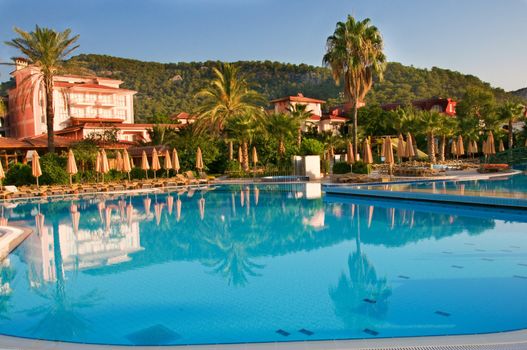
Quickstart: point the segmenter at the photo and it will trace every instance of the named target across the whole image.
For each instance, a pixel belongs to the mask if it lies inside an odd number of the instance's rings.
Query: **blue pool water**
[[[64,201],[3,205],[1,215],[11,224],[31,227],[35,232],[3,262],[0,272],[0,333],[23,337],[86,343],[136,345],[195,344],[363,338],[482,333],[527,328],[527,216],[524,211],[496,210],[334,196],[320,197],[320,187],[312,184],[259,186],[250,185],[223,187],[202,191],[97,197]]]
[[[446,181],[429,181],[405,183],[401,183],[386,185],[365,185],[355,186],[358,188],[382,190],[413,192],[424,192],[450,194],[457,194],[477,196],[507,197],[522,198],[527,198],[527,175],[520,174],[510,175],[481,180],[457,181],[448,180]]]

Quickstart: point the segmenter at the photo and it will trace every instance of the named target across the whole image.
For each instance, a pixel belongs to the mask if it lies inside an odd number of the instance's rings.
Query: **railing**
[[[520,148],[515,148],[507,150],[503,152],[495,153],[497,154],[487,157],[481,156],[480,159],[481,163],[501,163],[513,165],[522,164],[527,164],[527,149],[525,146]]]

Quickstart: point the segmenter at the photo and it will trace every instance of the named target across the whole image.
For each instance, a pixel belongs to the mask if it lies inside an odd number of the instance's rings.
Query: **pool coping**
[[[48,349],[61,350],[95,350],[108,349],[131,350],[152,350],[156,349],[177,350],[185,349],[194,350],[312,350],[320,349],[339,350],[397,349],[406,350],[475,350],[480,349],[484,350],[499,349],[507,350],[527,348],[527,329],[523,330],[483,334],[431,336],[371,339],[302,341],[257,343],[218,344],[204,345],[163,345],[157,346],[123,345],[104,345],[61,342],[20,338],[12,336],[0,335],[0,349],[35,350],[44,350]]]
[[[480,196],[440,193],[415,192],[382,190],[383,189],[359,188],[366,186],[378,186],[398,184],[408,184],[438,182],[458,182],[478,180],[485,180],[507,176],[513,176],[523,173],[520,171],[513,171],[506,173],[501,173],[491,176],[478,177],[469,176],[450,179],[432,180],[398,181],[379,183],[341,184],[325,184],[323,189],[326,194],[361,196],[380,198],[388,198],[442,203],[472,205],[521,209],[527,209],[527,198],[519,198],[494,196]]]

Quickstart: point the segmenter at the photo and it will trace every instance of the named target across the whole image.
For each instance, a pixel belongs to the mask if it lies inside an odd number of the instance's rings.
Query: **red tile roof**
[[[289,96],[280,98],[273,100],[269,102],[274,104],[279,102],[288,101],[294,102],[313,103],[318,103],[322,104],[326,101],[317,99],[305,97],[302,93],[299,93],[295,96]]]
[[[193,115],[188,114],[190,113],[184,112],[180,112],[182,113],[175,114],[170,117],[170,119],[177,120],[195,119],[197,119],[197,116]]]

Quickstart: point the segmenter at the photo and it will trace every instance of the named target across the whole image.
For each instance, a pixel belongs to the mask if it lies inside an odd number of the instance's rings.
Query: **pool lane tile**
[[[500,251],[505,252],[513,252],[511,250],[507,249],[503,249]]]
[[[515,275],[512,277],[520,279],[526,279],[527,281],[527,276],[519,275]]]
[[[439,311],[435,311],[435,314],[446,317],[448,317],[452,315],[450,313],[438,310]]]
[[[368,334],[371,335],[376,336],[380,333],[376,331],[367,328],[363,330],[363,332]]]
[[[276,333],[286,337],[290,335],[290,333],[284,330],[280,329],[279,328],[276,332]]]
[[[488,258],[482,258],[481,260],[487,261],[491,262],[495,260],[494,259]]]
[[[448,251],[444,251],[441,253],[446,254],[454,254],[452,252]]]
[[[522,247],[518,246],[512,245],[508,247],[515,249],[519,249]]]
[[[527,263],[518,263],[519,266],[523,266],[527,267]]]
[[[314,334],[315,333],[311,331],[303,328],[299,330],[299,332],[304,334],[308,336],[310,336]]]
[[[475,251],[481,252],[485,252],[487,250],[481,249],[475,249]]]
[[[399,275],[398,278],[405,279],[410,279],[410,277],[403,275]]]
[[[475,244],[473,243],[464,243],[464,245],[471,246],[475,246]]]
[[[458,265],[453,265],[450,267],[458,269],[462,269],[465,267]]]
[[[362,300],[365,302],[371,304],[375,304],[376,302],[376,300],[366,298]]]

